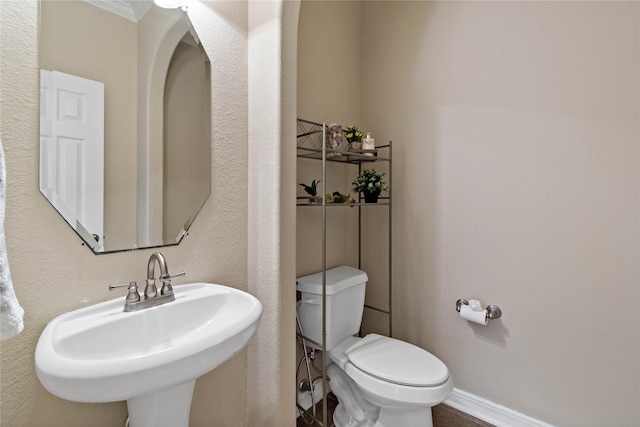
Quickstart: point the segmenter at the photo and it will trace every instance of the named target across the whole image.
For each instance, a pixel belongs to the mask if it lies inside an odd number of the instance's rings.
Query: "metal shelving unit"
[[[365,307],[388,315],[388,326],[389,336],[392,336],[392,194],[393,187],[392,178],[392,140],[386,145],[377,146],[375,150],[349,150],[345,144],[337,149],[327,148],[327,124],[297,119],[297,157],[301,159],[310,159],[322,162],[322,204],[312,204],[303,202],[308,197],[298,197],[297,206],[313,209],[322,209],[322,343],[316,343],[298,332],[298,337],[313,343],[321,348],[323,369],[327,365],[326,358],[326,280],[327,262],[326,258],[327,244],[327,210],[343,207],[358,207],[358,268],[361,268],[362,258],[362,221],[363,209],[374,209],[378,207],[388,207],[388,308],[384,309],[365,304]],[[324,196],[326,192],[327,162],[336,162],[357,166],[357,173],[354,178],[362,171],[364,165],[371,163],[384,162],[388,165],[388,180],[389,188],[388,195],[379,197],[378,203],[365,203],[360,193],[356,203],[327,203]],[[303,408],[298,407],[312,418],[316,426],[333,426],[333,421],[327,419],[327,399],[328,381],[325,368],[323,370],[322,379],[323,388],[322,409],[322,420],[315,417]]]

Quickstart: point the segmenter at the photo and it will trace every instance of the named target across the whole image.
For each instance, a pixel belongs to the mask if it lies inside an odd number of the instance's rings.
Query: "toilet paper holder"
[[[486,317],[489,319],[499,319],[502,315],[502,310],[496,305],[490,304],[485,309],[487,313]],[[465,299],[458,299],[456,303],[456,312],[460,312],[462,304],[469,305],[469,301]]]

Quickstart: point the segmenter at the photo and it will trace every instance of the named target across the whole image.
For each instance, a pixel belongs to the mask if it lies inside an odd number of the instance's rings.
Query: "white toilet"
[[[348,266],[342,266],[326,271],[326,345],[329,362],[327,369],[331,389],[340,402],[334,413],[333,421],[337,427],[425,427],[432,426],[431,408],[445,400],[451,392],[453,385],[446,365],[436,357],[421,348],[399,340],[371,333],[363,338],[355,336],[359,331],[364,307],[365,286],[368,278],[365,272]],[[317,343],[322,344],[322,273],[297,278],[297,289],[301,294],[297,312],[303,334]]]

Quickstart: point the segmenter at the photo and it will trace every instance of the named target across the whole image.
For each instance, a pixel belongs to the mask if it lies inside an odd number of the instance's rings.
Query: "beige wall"
[[[211,169],[210,152],[210,98],[208,88],[210,87],[209,66],[199,47],[188,43],[180,42],[175,50],[167,74],[164,96],[164,125],[163,134],[164,138],[163,175],[163,241],[167,242],[175,239],[184,228],[187,219],[192,219],[210,192],[209,174]]]
[[[639,2],[367,2],[363,3],[362,92],[361,117],[364,125],[374,127],[377,139],[396,141],[394,171],[394,266],[396,335],[431,350],[450,367],[456,387],[546,422],[566,426],[633,426],[640,420],[639,254],[639,139],[639,22]],[[453,308],[458,298],[475,298],[502,306],[503,318],[483,328],[461,320]]]
[[[360,124],[360,88],[361,4],[355,1],[336,2],[314,1],[303,1],[301,5],[298,38],[297,117],[316,122],[337,123],[344,127]],[[355,239],[357,227],[357,209],[332,208],[327,216],[327,266],[332,267],[345,264],[357,267],[357,243]],[[299,276],[320,271],[322,267],[322,213],[319,207],[299,207],[297,211],[297,272]],[[353,193],[351,183],[357,174],[357,167],[340,164],[328,163],[327,169],[326,192]],[[310,184],[312,180],[322,180],[321,162],[308,160],[297,160],[297,183]],[[297,186],[297,195],[306,196],[302,187]],[[323,195],[321,186],[317,195]]]
[[[550,424],[568,426],[635,425],[640,418],[639,253],[640,166],[639,4],[635,2],[391,2],[351,2],[303,2],[300,15],[298,82],[298,116],[316,121],[357,121],[363,128],[374,131],[377,142],[394,140],[394,335],[426,348],[441,358],[451,369],[455,387]],[[298,274],[318,269],[318,217],[298,208]],[[503,307],[503,318],[484,327],[466,323],[454,311],[457,298],[474,298]],[[329,253],[330,266],[346,261],[350,253],[337,238]],[[312,166],[298,163],[298,181],[318,177]],[[364,258],[387,243],[372,238]],[[364,330],[379,328],[379,319],[365,318]],[[339,65],[330,68],[327,56],[335,51]],[[367,298],[385,303],[382,289]],[[370,223],[384,226],[384,218],[375,217]]]
[[[105,188],[104,228],[105,242],[108,249],[133,247],[131,236],[136,236],[135,199],[135,187],[130,185],[136,178],[137,105],[136,101],[137,85],[137,29],[135,23],[81,1],[55,1],[47,0],[42,2],[41,52],[40,61],[42,69],[59,71],[105,83]]]
[[[1,136],[6,155],[8,194],[5,226],[11,271],[17,296],[26,311],[24,332],[1,345],[1,399],[0,424],[10,426],[121,426],[126,416],[125,402],[106,404],[80,404],[58,399],[44,390],[35,376],[33,356],[37,340],[48,320],[63,312],[81,307],[85,298],[90,304],[115,297],[106,288],[108,284],[143,279],[151,250],[94,256],[80,241],[38,191],[38,28],[38,4],[34,2],[0,2],[1,59]],[[212,127],[215,131],[212,140],[212,193],[192,227],[190,235],[179,245],[162,249],[172,271],[187,270],[187,281],[206,281],[226,284],[242,289],[248,289],[247,252],[261,242],[248,242],[247,149],[248,106],[247,72],[248,6],[246,2],[203,2],[191,2],[189,13],[210,57],[216,58],[216,67],[212,67]],[[256,338],[269,345],[262,350],[267,354],[282,347],[281,357],[270,361],[269,366],[248,360],[246,351],[238,354],[213,372],[197,380],[190,425],[205,426],[282,425],[287,423],[270,423],[259,410],[252,411],[253,424],[247,422],[250,408],[258,408],[266,398],[272,411],[292,414],[293,397],[284,396],[282,405],[290,407],[290,411],[281,411],[273,396],[247,395],[257,377],[265,384],[270,380],[287,385],[293,384],[292,335],[280,342],[279,329],[293,331],[293,291],[290,285],[280,307],[270,300],[263,301],[265,312],[278,319],[278,329],[260,329]],[[268,278],[258,278],[264,293],[280,289],[280,283]],[[277,221],[283,214],[271,211],[270,220]],[[271,81],[257,80],[255,84],[269,86]],[[284,245],[282,250],[291,250],[291,245]]]

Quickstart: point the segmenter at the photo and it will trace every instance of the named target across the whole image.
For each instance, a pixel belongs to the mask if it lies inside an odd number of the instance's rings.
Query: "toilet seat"
[[[360,348],[362,353],[367,345],[383,343],[387,340],[399,341],[386,337],[375,335],[367,341],[367,338],[349,337],[338,344],[328,352],[329,358],[345,372],[357,385],[367,400],[381,406],[407,407],[422,406],[432,406],[442,402],[451,392],[453,385],[447,369],[443,364],[446,374],[444,380],[431,386],[410,385],[392,382],[379,376],[386,376],[390,378],[400,378],[408,383],[406,375],[382,373],[379,367],[376,376],[358,367],[349,359],[347,352],[353,348],[352,355]],[[398,365],[404,363],[404,357],[395,352],[394,361],[389,365]],[[425,351],[429,355],[442,363],[434,356]],[[408,346],[415,347],[410,344],[404,343]],[[425,370],[423,365],[419,370]],[[441,373],[435,376],[441,378]],[[389,372],[393,372],[392,368]]]
[[[347,349],[345,353],[348,359],[354,366],[370,375],[382,380],[401,385],[424,387],[433,387],[443,383],[449,378],[448,370],[444,363],[430,353],[421,348],[403,341],[375,334],[369,334]]]

